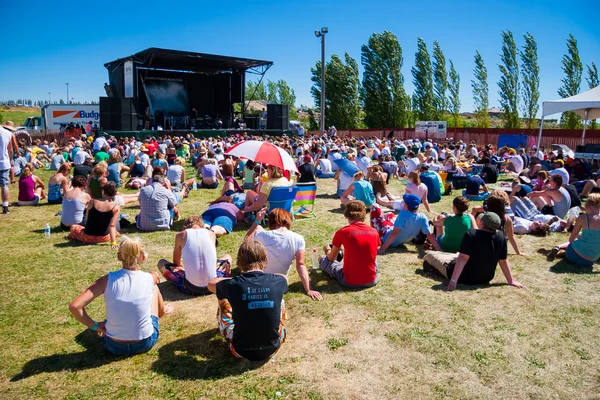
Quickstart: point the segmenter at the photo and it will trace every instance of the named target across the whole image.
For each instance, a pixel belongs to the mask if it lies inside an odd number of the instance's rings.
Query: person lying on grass
[[[173,307],[165,304],[152,274],[141,270],[141,265],[147,257],[140,239],[127,239],[121,243],[117,258],[122,263],[122,267],[119,271],[110,272],[97,280],[78,296],[69,306],[69,310],[77,320],[93,331],[97,332],[102,339],[106,350],[115,355],[130,355],[147,352],[156,344],[159,334],[159,318],[173,311]],[[106,306],[106,319],[100,322],[96,321],[89,316],[85,307],[98,297],[104,295]]]
[[[263,244],[255,240],[245,240],[240,246],[237,256],[237,265],[242,271],[242,275],[231,278],[214,278],[208,284],[208,289],[217,295],[219,304],[217,318],[219,329],[222,335],[226,338],[231,352],[235,357],[255,361],[264,361],[276,354],[286,337],[285,323],[287,318],[283,296],[288,290],[287,278],[283,275],[263,272],[268,264],[267,252]]]
[[[262,243],[265,247],[267,251],[268,264],[264,271],[268,273],[288,275],[292,261],[296,259],[296,269],[301,281],[306,294],[313,300],[321,300],[323,296],[318,292],[310,289],[310,282],[308,272],[305,263],[305,241],[303,237],[297,233],[291,231],[292,218],[289,212],[280,208],[276,208],[271,211],[268,216],[268,225],[269,231],[265,230],[260,226],[260,222],[265,218],[266,208],[264,208],[257,213],[256,218],[246,235],[246,239],[253,239]]]
[[[443,277],[450,279],[446,290],[451,291],[455,289],[458,283],[470,285],[487,285],[494,278],[497,264],[499,263],[502,271],[506,278],[509,285],[524,289],[522,284],[513,280],[510,265],[507,259],[507,238],[501,230],[501,218],[493,212],[487,212],[481,217],[479,229],[470,229],[464,234],[458,255],[436,251],[428,252],[424,258],[424,268],[434,267]]]
[[[173,263],[161,258],[158,262],[157,267],[164,278],[174,284],[180,292],[194,296],[207,295],[211,293],[207,288],[209,281],[217,277],[229,277],[230,273],[232,258],[227,254],[218,259],[216,249],[216,236],[214,231],[206,229],[201,216],[190,216],[185,219],[183,225],[184,230],[178,233],[175,238],[175,246],[173,252]],[[159,282],[158,275],[156,283]]]
[[[600,257],[600,194],[596,193],[590,194],[585,203],[585,214],[578,216],[568,242],[556,246],[550,251],[549,258],[551,259],[557,256],[562,257],[566,257],[568,261],[574,264],[587,267],[591,267]],[[559,254],[563,249],[565,252]],[[581,236],[578,235],[581,231]]]
[[[336,280],[343,286],[351,288],[359,288],[375,286],[377,282],[377,249],[381,242],[377,231],[364,223],[366,216],[366,208],[363,202],[358,200],[351,200],[346,205],[343,216],[348,220],[348,225],[342,228],[335,233],[330,246],[325,246],[325,256],[320,258],[320,269]],[[337,258],[341,248],[344,248],[345,256],[342,263]]]

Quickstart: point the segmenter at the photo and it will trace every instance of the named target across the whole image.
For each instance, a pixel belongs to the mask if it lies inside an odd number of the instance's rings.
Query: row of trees
[[[279,104],[288,104],[290,107],[290,118],[292,119],[297,118],[296,108],[295,110],[296,96],[294,90],[289,86],[285,80],[272,81],[268,80],[265,82],[262,81],[258,82],[249,81],[246,85],[245,92],[246,101],[259,100],[266,100],[267,102]]]
[[[5,106],[24,106],[37,107],[41,107],[48,104],[66,104],[64,100],[60,99],[57,101],[53,101],[51,102],[47,100],[40,100],[34,101],[30,99],[17,99],[19,100],[14,100],[0,101],[0,105]],[[85,101],[78,104],[100,104],[96,101],[89,102]],[[72,100],[69,104],[75,103]]]
[[[346,53],[343,60],[334,54],[326,64],[326,123],[344,129],[366,126],[372,128],[413,126],[415,120],[447,120],[451,126],[459,126],[461,101],[459,96],[461,79],[451,59],[447,62],[439,43],[434,41],[431,56],[424,39],[418,38],[414,65],[411,70],[414,91],[411,96],[405,92],[402,68],[404,59],[399,41],[392,32],[373,33],[367,43],[361,47],[361,62],[364,69],[361,83],[356,60]],[[537,124],[536,114],[539,110],[540,69],[538,64],[537,45],[533,36],[528,33],[523,36],[524,43],[519,50],[511,31],[502,31],[502,50],[498,67],[501,75],[497,83],[500,107],[503,111],[503,125],[508,128],[520,128],[523,124],[530,129]],[[471,82],[477,127],[490,127],[488,71],[480,52],[476,50],[474,58],[474,78]],[[561,97],[569,97],[580,92],[583,66],[581,62],[575,38],[571,34],[567,42],[567,51],[562,61],[562,68],[565,75],[558,93]],[[321,79],[320,72],[321,64],[318,60],[311,72],[313,85],[311,91],[316,107],[320,109]],[[564,113],[561,123],[565,128],[578,128],[582,119],[573,113]],[[596,65],[592,62],[587,68],[587,82],[590,89],[599,85]]]

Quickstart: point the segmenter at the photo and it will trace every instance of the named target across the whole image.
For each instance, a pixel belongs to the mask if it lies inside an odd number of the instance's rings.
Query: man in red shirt
[[[332,247],[320,261],[320,267],[325,273],[339,281],[341,285],[352,288],[369,287],[377,284],[377,265],[376,260],[377,250],[381,243],[379,235],[375,229],[364,223],[366,215],[366,207],[362,201],[352,200],[346,206],[344,214],[349,224],[337,231],[333,238]],[[345,253],[343,263],[337,261],[337,256],[342,246]]]

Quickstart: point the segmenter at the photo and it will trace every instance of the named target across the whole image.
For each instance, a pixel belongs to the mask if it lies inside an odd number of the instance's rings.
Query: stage
[[[203,130],[150,130],[128,131],[100,130],[100,135],[112,136],[117,139],[134,137],[142,140],[153,137],[157,138],[163,136],[167,136],[186,137],[191,134],[196,138],[223,137],[242,135],[245,133],[250,136],[271,136],[280,137],[285,135],[289,137],[297,136],[296,131],[288,130],[257,130],[247,129],[243,130],[239,129],[207,129]]]

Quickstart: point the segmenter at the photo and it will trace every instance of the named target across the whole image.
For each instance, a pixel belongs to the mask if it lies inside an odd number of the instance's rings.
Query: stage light
[[[316,37],[320,37],[321,36],[321,32],[317,31],[315,31],[315,35]]]
[[[326,27],[322,27],[321,29],[321,33],[323,34],[328,33],[328,28]]]

